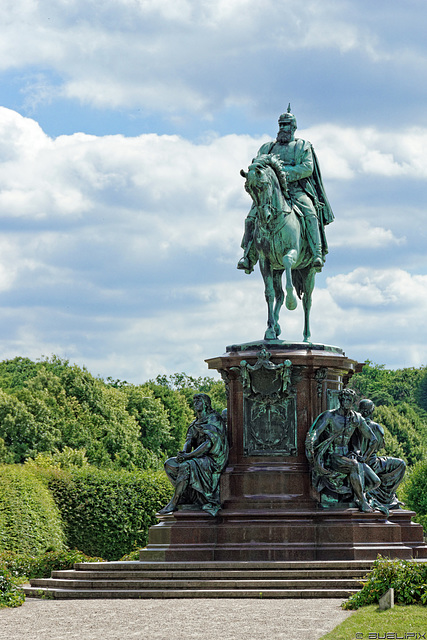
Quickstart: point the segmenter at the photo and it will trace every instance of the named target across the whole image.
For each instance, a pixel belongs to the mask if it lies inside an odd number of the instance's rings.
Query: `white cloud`
[[[360,175],[368,175],[392,178],[399,178],[406,177],[420,179],[427,178],[427,130],[419,127],[405,127],[396,132],[374,128],[346,127],[330,124],[323,124],[299,132],[298,135],[312,141],[317,151],[321,156],[322,172],[329,177],[339,180],[353,179]]]
[[[390,8],[383,1],[369,7],[369,17],[363,4],[339,0],[282,0],[261,0],[255,3],[250,0],[140,0],[105,0],[101,3],[90,3],[79,0],[5,0],[0,9],[0,19],[3,27],[0,48],[0,69],[28,69],[25,79],[26,104],[34,106],[53,97],[73,98],[98,107],[140,107],[174,115],[182,110],[209,116],[214,111],[227,105],[258,100],[251,85],[258,87],[263,81],[274,87],[278,64],[286,78],[295,81],[291,68],[297,66],[299,54],[329,52],[334,56],[360,55],[360,64],[378,65],[384,63],[418,69],[427,62],[424,52],[411,47],[411,40],[401,43],[388,32],[398,28],[400,16],[405,11],[394,7],[394,21],[375,19]],[[52,80],[45,75],[49,70],[56,75]]]
[[[143,135],[138,137],[72,135],[49,139],[35,122],[7,109],[0,109],[0,214],[3,229],[0,244],[0,356],[55,354],[86,364],[94,373],[137,381],[159,373],[185,370],[193,374],[207,373],[204,359],[222,353],[227,344],[263,338],[266,324],[266,308],[261,277],[258,271],[249,277],[236,269],[244,218],[250,203],[238,171],[247,165],[264,139],[247,136],[210,136],[198,145],[178,136]],[[379,206],[369,199],[362,207],[336,211],[337,221],[327,229],[332,253],[315,289],[312,315],[313,341],[340,345],[351,356],[382,361],[383,345],[388,344],[397,365],[426,355],[423,342],[427,295],[427,276],[407,268],[378,268],[376,254],[391,249],[396,255],[396,265],[412,260],[413,248],[402,233],[402,214],[394,199],[388,203],[386,190]],[[339,127],[310,130],[324,168],[325,144],[329,145],[331,163],[324,172],[328,184],[360,185],[365,178],[359,154],[340,145]],[[422,146],[416,154],[412,130],[402,130],[396,138],[399,164],[421,159]],[[294,312],[282,311],[283,339],[300,340],[302,336],[302,305]],[[335,250],[355,248],[356,264],[329,271]],[[343,129],[343,135],[358,144],[362,155],[367,145],[364,131]],[[388,137],[376,131],[369,134],[379,153],[389,153]],[[349,162],[354,178],[342,180],[333,163],[340,162],[340,154]],[[414,226],[414,211],[410,208],[404,186],[405,211]],[[416,224],[422,224],[423,212],[419,210]],[[381,177],[394,183],[395,175]],[[400,359],[395,347],[398,342],[401,346]]]
[[[336,247],[356,248],[367,249],[376,249],[401,245],[405,243],[405,236],[396,237],[390,229],[372,225],[369,220],[364,219],[360,219],[360,212],[354,212],[352,216],[350,213],[350,219],[338,219],[327,229],[329,250],[333,250]],[[355,216],[359,216],[359,221],[355,221]]]
[[[412,275],[399,269],[381,270],[370,270],[359,268],[348,274],[327,279],[327,288],[314,290],[312,321],[313,340],[338,346],[344,349],[347,356],[360,362],[368,359],[390,367],[416,367],[427,364],[427,343],[425,339],[425,319],[427,311],[427,276]]]
[[[354,306],[379,308],[386,307],[388,312],[393,312],[410,314],[415,309],[417,313],[421,310],[427,313],[427,275],[413,275],[401,269],[372,269],[360,267],[350,273],[338,275],[327,279],[328,289],[333,299],[339,304],[345,307]]]

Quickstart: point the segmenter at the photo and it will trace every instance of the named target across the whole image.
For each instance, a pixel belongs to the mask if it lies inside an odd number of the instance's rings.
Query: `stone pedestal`
[[[311,486],[309,468],[305,453],[305,440],[308,429],[320,413],[337,405],[337,395],[361,365],[345,356],[340,348],[302,343],[290,344],[277,340],[229,346],[224,355],[207,360],[208,368],[218,370],[226,383],[228,401],[227,414],[230,453],[228,466],[221,479],[221,500],[224,506],[215,519],[201,511],[182,511],[159,517],[160,523],[150,528],[148,548],[141,552],[140,560],[198,561],[345,560],[375,559],[378,554],[398,558],[427,557],[421,525],[411,522],[412,511],[393,511],[388,519],[381,512],[365,513],[345,505],[331,509],[323,508]],[[271,354],[266,358],[263,348]]]
[[[313,508],[316,504],[310,485],[309,469],[305,451],[305,440],[307,431],[319,413],[335,405],[337,393],[347,382],[359,366],[356,361],[348,359],[340,349],[321,345],[287,344],[279,341],[229,346],[225,355],[207,360],[209,368],[218,370],[226,382],[228,393],[228,429],[230,440],[229,466],[222,479],[222,499],[225,509],[296,509]],[[263,346],[271,353],[270,360],[275,366],[291,361],[290,386],[285,399],[280,405],[287,405],[287,415],[277,417],[277,437],[284,428],[287,436],[283,442],[268,442],[268,435],[260,433],[267,442],[259,447],[251,438],[253,405],[257,403],[250,400],[244,392],[240,368],[242,360],[255,367]],[[266,426],[265,431],[270,431],[272,427]],[[262,378],[258,386],[264,384]],[[270,378],[274,379],[274,370]]]

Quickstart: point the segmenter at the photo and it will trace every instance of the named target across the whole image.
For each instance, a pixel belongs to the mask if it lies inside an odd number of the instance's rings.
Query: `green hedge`
[[[102,558],[90,557],[77,550],[66,550],[49,552],[40,555],[24,554],[20,554],[9,551],[4,551],[0,552],[0,608],[7,607],[16,607],[21,605],[25,600],[25,595],[21,588],[21,583],[34,578],[45,578],[50,577],[52,571],[57,570],[72,569],[75,563],[84,562],[102,562]]]
[[[42,553],[48,550],[57,550],[64,549],[64,536],[60,514],[51,494],[44,484],[28,470],[20,466],[10,465],[1,465],[0,470],[0,550],[5,550],[19,552]]]
[[[422,524],[424,529],[425,534],[427,534],[427,460],[419,462],[407,472],[404,482],[399,489],[399,498],[405,503],[406,507],[414,510],[417,515],[414,519]]]
[[[54,551],[39,555],[23,554],[19,554],[12,552],[0,552],[0,566],[4,566],[10,572],[15,576],[29,580],[35,578],[45,578],[50,577],[52,571],[61,570],[72,569],[75,563],[90,562],[103,562],[103,558],[91,557],[77,550],[67,550],[63,551]]]
[[[356,609],[368,605],[378,603],[380,598],[386,593],[389,588],[394,588],[394,599],[397,604],[408,604],[427,605],[427,563],[386,558],[379,556],[373,564],[373,568],[361,590],[351,596],[343,605],[343,609]]]
[[[170,500],[172,488],[163,472],[146,471],[136,472],[101,470],[92,467],[68,472],[58,469],[40,469],[39,474],[45,479],[62,517],[67,544],[71,548],[76,548],[91,556],[100,556],[109,560],[116,560],[135,549],[146,546],[149,526],[158,522],[154,514]]]
[[[19,582],[17,579],[4,564],[0,563],[0,608],[7,607],[16,607],[22,605],[25,600],[25,595],[19,586]]]

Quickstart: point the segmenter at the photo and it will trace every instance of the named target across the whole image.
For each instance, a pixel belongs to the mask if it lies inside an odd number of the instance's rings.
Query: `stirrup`
[[[250,266],[249,261],[247,257],[242,257],[238,262],[237,267],[238,269],[242,269],[247,270],[245,269],[250,269]]]

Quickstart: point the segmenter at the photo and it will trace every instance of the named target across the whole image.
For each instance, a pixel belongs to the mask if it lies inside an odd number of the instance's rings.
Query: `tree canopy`
[[[385,427],[385,433],[386,449],[388,454],[404,458],[408,464],[412,465],[426,457],[427,445],[427,370],[425,366],[418,368],[406,368],[394,370],[386,369],[384,365],[380,365],[367,361],[361,373],[355,374],[351,379],[349,386],[355,390],[359,399],[368,398],[372,400],[376,406],[374,414],[374,419]]]
[[[192,398],[197,391],[210,392],[219,410],[225,408],[225,395],[222,382],[209,378],[193,378],[183,373],[168,377],[162,376],[139,385],[130,384],[124,381],[94,377],[86,368],[71,364],[66,360],[54,356],[35,362],[27,358],[18,357],[0,362],[0,463],[20,463],[43,454],[45,460],[63,460],[82,455],[88,463],[102,468],[111,466],[128,469],[157,467],[162,459],[175,454],[182,446],[188,426],[193,419]],[[68,451],[66,456],[60,454]]]
[[[184,373],[176,373],[169,376],[161,375],[137,385],[116,379],[95,377],[84,367],[80,367],[56,356],[35,361],[20,357],[0,362],[0,463],[20,463],[43,454],[45,462],[49,460],[60,466],[79,459],[102,468],[111,467],[130,469],[157,468],[162,460],[175,454],[182,447],[188,427],[194,417],[192,405],[193,394],[200,392],[209,393],[215,409],[220,412],[227,406],[224,382],[208,377],[193,377]],[[368,361],[361,372],[352,377],[350,384],[360,398],[371,398],[377,406],[373,419],[384,425],[387,454],[405,458],[409,466],[426,457],[427,427],[427,367],[392,370]]]

